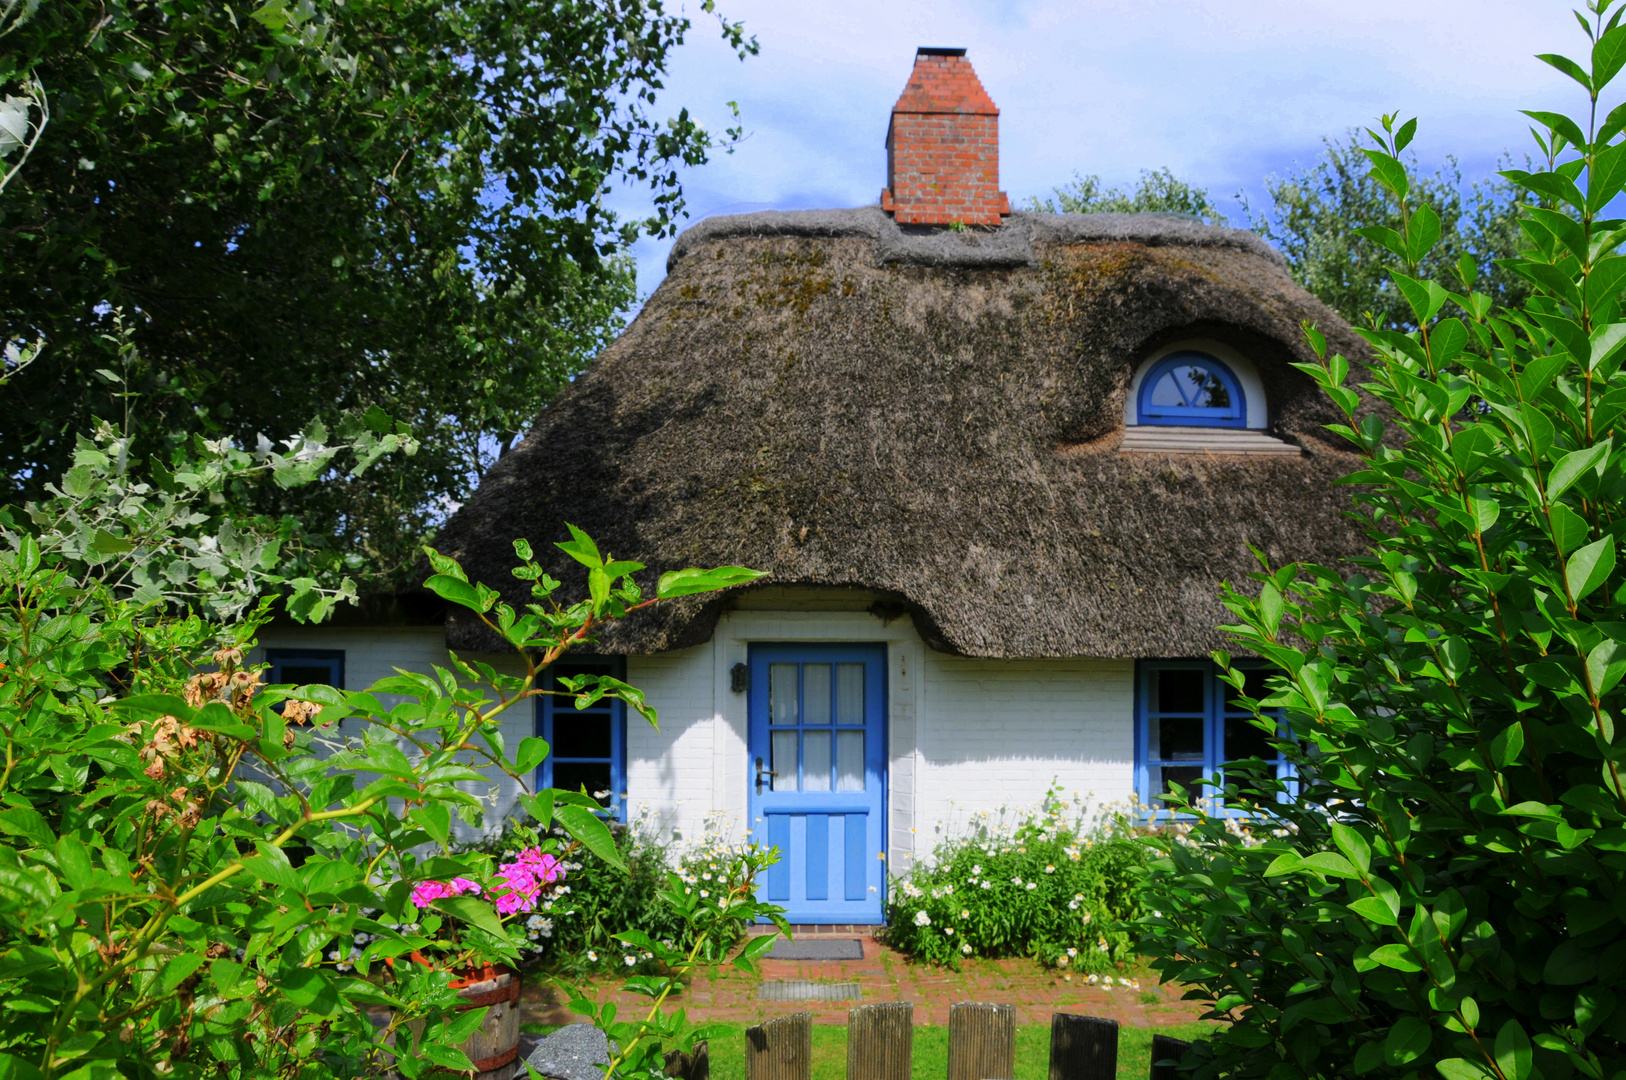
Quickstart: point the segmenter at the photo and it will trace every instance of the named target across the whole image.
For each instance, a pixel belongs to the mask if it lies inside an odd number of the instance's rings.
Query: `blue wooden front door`
[[[886,651],[882,645],[775,645],[751,646],[749,705],[749,816],[752,838],[780,850],[780,860],[767,871],[760,890],[765,899],[786,908],[790,923],[882,923],[885,885],[883,847],[885,777]]]

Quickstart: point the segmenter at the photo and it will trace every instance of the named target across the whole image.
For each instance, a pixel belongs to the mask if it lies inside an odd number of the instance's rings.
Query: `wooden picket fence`
[[[1013,1080],[1015,1069],[1015,1009],[1007,1004],[961,1003],[950,1007],[947,1080]],[[846,1080],[911,1080],[913,1023],[913,1006],[909,1003],[887,1003],[852,1008],[849,1013]],[[1118,1023],[1112,1020],[1058,1013],[1052,1019],[1048,1080],[1117,1080]],[[745,1031],[746,1080],[811,1080],[813,1014],[804,1012],[770,1020]],[[1191,1044],[1154,1033],[1149,1080],[1177,1080],[1172,1061],[1177,1060]],[[709,1055],[703,1042],[693,1055],[669,1054],[666,1064],[667,1075],[682,1080],[709,1080]]]

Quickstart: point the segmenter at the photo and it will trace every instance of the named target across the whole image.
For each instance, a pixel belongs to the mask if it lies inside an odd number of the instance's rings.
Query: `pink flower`
[[[449,884],[435,881],[428,881],[418,884],[412,891],[410,898],[414,906],[423,909],[428,907],[434,900],[469,893],[481,893],[481,887],[474,881],[459,877],[452,880]]]
[[[516,861],[500,865],[498,873],[499,884],[504,887],[496,896],[495,904],[497,912],[504,916],[534,910],[541,897],[543,888],[564,876],[562,868],[554,856],[542,853],[539,848],[533,847],[522,851]]]

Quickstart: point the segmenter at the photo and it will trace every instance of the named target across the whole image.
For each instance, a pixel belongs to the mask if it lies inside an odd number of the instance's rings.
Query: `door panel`
[[[750,649],[749,736],[749,805],[752,836],[780,850],[781,860],[767,871],[762,887],[764,898],[785,907],[792,923],[881,923],[883,915],[884,867],[886,660],[884,645],[758,645]]]

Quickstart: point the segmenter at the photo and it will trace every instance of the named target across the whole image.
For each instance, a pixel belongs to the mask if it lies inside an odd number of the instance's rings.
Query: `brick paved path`
[[[1156,995],[1156,1002],[1142,1003],[1142,992],[1123,987],[1110,991],[1088,985],[1080,975],[1069,979],[1028,959],[966,961],[961,972],[914,963],[873,939],[871,927],[821,928],[817,936],[861,937],[865,958],[845,961],[763,960],[760,980],[731,967],[696,979],[693,985],[667,999],[670,1006],[687,1008],[690,1020],[752,1022],[800,1011],[812,1011],[815,1023],[845,1024],[850,1006],[895,1001],[913,1001],[915,1024],[946,1025],[950,1005],[968,1000],[1014,1004],[1019,1024],[1049,1023],[1052,1012],[1067,1012],[1113,1019],[1126,1026],[1154,1027],[1196,1020],[1204,1010],[1140,972],[1142,989]],[[763,980],[807,980],[823,983],[857,982],[863,993],[860,1000],[813,1002],[757,1001],[758,985]],[[565,996],[540,977],[528,979],[522,994],[522,1021],[559,1025],[579,1020],[564,1007]],[[620,979],[602,979],[592,986],[600,1000],[614,1000],[622,1010],[647,1009],[650,999],[620,991]]]

